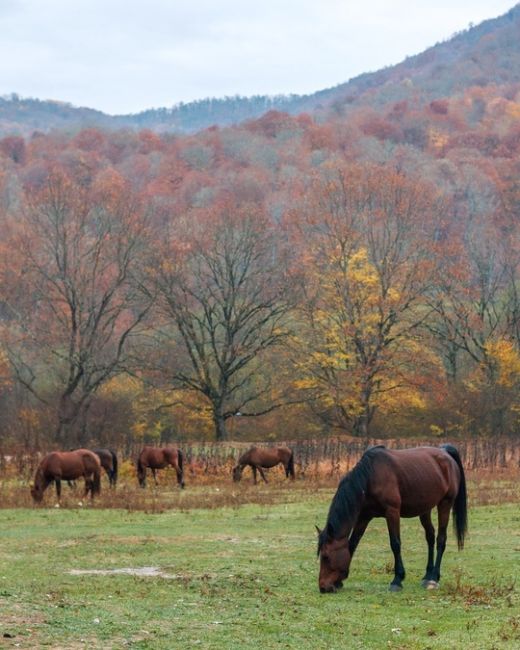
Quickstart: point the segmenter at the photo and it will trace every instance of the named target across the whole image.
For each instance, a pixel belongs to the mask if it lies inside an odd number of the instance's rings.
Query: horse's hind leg
[[[152,468],[151,469],[155,484],[155,486],[158,486],[157,476],[156,473],[156,469]]]
[[[183,472],[181,468],[177,467],[174,469],[176,470],[177,478],[178,485],[179,485],[181,489],[183,489],[185,485],[184,483],[183,476]]]
[[[401,555],[400,524],[400,513],[399,509],[395,507],[387,508],[385,515],[389,534],[391,548],[394,555],[395,564],[394,565],[394,578],[390,585],[390,591],[400,591],[402,588],[402,582],[405,577],[405,571]]]
[[[426,570],[422,581],[422,585],[427,588],[430,583],[436,582],[433,575],[434,563],[435,530],[431,520],[431,511],[419,517],[425,532],[425,536],[428,547],[428,557]]]
[[[452,501],[441,501],[438,506],[438,526],[436,550],[437,554],[434,566],[432,572],[432,582],[436,584],[428,585],[431,589],[437,587],[441,576],[440,572],[440,568],[444,551],[445,551],[447,536],[447,529],[449,522],[449,517],[452,505]]]

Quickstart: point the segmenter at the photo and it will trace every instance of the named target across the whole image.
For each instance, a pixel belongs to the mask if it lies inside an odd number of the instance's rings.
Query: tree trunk
[[[62,396],[58,409],[58,423],[55,436],[55,442],[59,445],[60,449],[66,450],[72,447],[82,447],[87,445],[87,419],[90,402],[86,401],[80,404],[75,403],[69,396]]]
[[[369,426],[374,412],[374,408],[370,406],[370,403],[372,391],[372,385],[366,385],[361,394],[361,403],[362,411],[360,415],[354,419],[353,434],[358,437],[364,438],[367,443],[369,439]]]
[[[226,425],[226,420],[223,414],[222,405],[214,405],[213,410],[213,418],[215,427],[216,441],[222,441],[227,440],[228,436]]]

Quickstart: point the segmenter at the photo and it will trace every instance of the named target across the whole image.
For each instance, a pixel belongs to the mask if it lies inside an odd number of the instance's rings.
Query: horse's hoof
[[[394,584],[390,584],[389,590],[392,592],[398,592],[402,590],[402,586],[400,585]]]
[[[433,580],[425,580],[427,581],[423,581],[423,586],[424,586],[426,590],[435,590],[439,588],[439,583]]]

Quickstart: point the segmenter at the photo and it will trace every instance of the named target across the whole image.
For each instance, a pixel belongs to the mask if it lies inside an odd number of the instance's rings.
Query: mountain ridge
[[[457,33],[450,38],[396,64],[376,71],[363,73],[343,83],[305,95],[265,95],[207,98],[187,103],[180,103],[168,108],[153,108],[127,115],[110,115],[96,109],[76,106],[57,100],[44,100],[20,97],[14,94],[0,98],[0,135],[18,135],[29,136],[35,132],[48,132],[56,129],[74,131],[84,128],[93,127],[111,130],[124,129],[148,129],[159,132],[192,133],[215,125],[224,127],[257,118],[273,109],[293,114],[308,112],[323,120],[332,113],[346,114],[361,105],[377,109],[400,101],[413,99],[417,103],[425,103],[460,92],[471,86],[520,84],[520,4],[516,4],[506,13]]]

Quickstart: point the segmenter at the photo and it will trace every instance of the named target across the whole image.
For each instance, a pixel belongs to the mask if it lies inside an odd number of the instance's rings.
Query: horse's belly
[[[408,518],[417,517],[429,512],[438,505],[438,500],[430,499],[425,499],[416,502],[410,503],[401,503],[400,514],[402,518]]]
[[[169,464],[163,461],[148,461],[148,466],[150,469],[157,470],[166,468]]]

